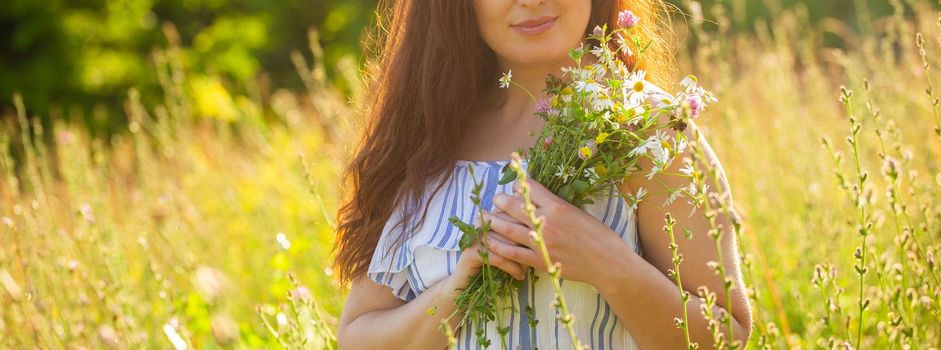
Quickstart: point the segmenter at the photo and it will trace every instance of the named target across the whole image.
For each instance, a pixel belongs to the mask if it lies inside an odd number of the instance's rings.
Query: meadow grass
[[[207,99],[186,85],[192,75],[173,44],[152,56],[166,99],[156,106],[144,106],[133,89],[125,101],[128,130],[107,140],[93,138],[79,126],[58,121],[54,128],[55,148],[36,142],[45,132],[20,104],[0,132],[0,248],[0,348],[334,348],[333,334],[346,292],[338,291],[329,268],[335,214],[342,191],[338,177],[359,127],[364,90],[357,88],[344,97],[324,78],[321,49],[312,44],[313,64],[298,52],[291,57],[308,88],[303,92],[276,91],[267,96],[233,96],[224,90],[207,102],[236,116],[231,119],[204,118],[199,111]],[[681,37],[694,45],[679,51],[680,71],[692,73],[720,99],[697,122],[721,160],[743,225],[737,229],[746,283],[754,310],[754,328],[748,348],[941,348],[941,270],[938,266],[941,232],[941,120],[937,98],[941,27],[936,3],[917,0],[890,0],[897,14],[871,21],[871,32],[855,33],[835,20],[811,28],[806,11],[799,7],[776,13],[771,23],[758,23],[755,34],[733,34],[725,7],[703,9],[704,23],[694,10]],[[357,87],[357,67],[346,59],[340,78]],[[822,35],[837,37],[844,48],[824,47]]]

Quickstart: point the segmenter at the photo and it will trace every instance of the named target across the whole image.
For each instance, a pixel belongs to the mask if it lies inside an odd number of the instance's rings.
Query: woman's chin
[[[539,47],[525,48],[516,51],[512,56],[506,58],[515,65],[524,67],[529,66],[545,66],[568,65],[574,65],[574,62],[568,56],[568,48],[561,47],[554,49],[548,49],[544,47]]]

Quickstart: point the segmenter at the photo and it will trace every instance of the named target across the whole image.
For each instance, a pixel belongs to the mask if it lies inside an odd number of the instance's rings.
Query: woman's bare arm
[[[389,288],[378,284],[364,276],[354,280],[339,322],[338,338],[339,348],[346,350],[387,348],[394,349],[443,349],[447,347],[447,336],[439,329],[441,320],[451,314],[456,308],[454,300],[459,292],[451,275],[434,284],[408,303],[391,295]],[[450,322],[452,329],[456,329],[460,317],[454,317]],[[428,309],[435,310],[433,315],[429,314]]]
[[[720,243],[723,267],[732,284],[730,295],[726,295],[722,278],[708,267],[709,262],[720,261],[715,241],[706,233],[711,227],[701,208],[691,216],[687,216],[694,207],[682,199],[662,207],[669,194],[660,191],[665,188],[680,188],[690,181],[678,176],[657,174],[652,181],[639,174],[631,177],[630,181],[623,184],[622,192],[632,192],[643,186],[652,192],[642,200],[638,209],[638,227],[644,254],[642,258],[634,253],[624,251],[625,262],[617,265],[612,274],[622,278],[610,278],[608,283],[598,288],[632,332],[641,348],[684,348],[686,344],[682,332],[675,326],[674,318],[681,316],[681,300],[677,285],[668,276],[668,271],[674,269],[669,237],[664,231],[664,213],[671,212],[676,221],[674,229],[678,251],[684,257],[680,269],[683,289],[691,294],[687,309],[691,341],[698,343],[701,349],[711,349],[713,343],[707,320],[700,313],[701,300],[697,295],[698,288],[703,285],[718,296],[712,311],[717,319],[721,313],[730,312],[732,330],[725,323],[719,326],[727,343],[731,337],[745,345],[751,331],[751,313],[739,265],[739,255],[730,215],[718,211],[716,221],[722,227]],[[709,190],[728,191],[729,187],[724,173],[719,166],[717,180],[707,176]],[[718,159],[705,139],[700,137],[698,141],[707,159],[701,160],[718,165]],[[679,173],[682,162],[678,159],[666,170],[670,173]],[[650,169],[652,163],[645,159],[641,162],[643,169]],[[694,135],[695,124],[691,120],[687,134]],[[685,238],[683,232],[687,228],[693,233],[692,239]],[[726,205],[735,212],[730,197],[725,197]],[[718,189],[713,186],[713,180],[719,183]],[[678,158],[689,155],[689,149]]]
[[[389,288],[378,284],[364,276],[354,279],[344,310],[341,315],[338,333],[338,341],[340,349],[442,349],[447,347],[447,335],[440,329],[441,321],[454,313],[457,308],[455,300],[469,284],[470,278],[479,274],[484,264],[483,257],[479,252],[488,251],[489,263],[520,280],[524,279],[525,273],[523,266],[481,245],[480,240],[475,240],[473,244],[463,250],[457,262],[453,273],[433,284],[409,302],[402,301],[391,294]],[[457,334],[457,325],[464,314],[462,309],[449,322],[451,329]]]

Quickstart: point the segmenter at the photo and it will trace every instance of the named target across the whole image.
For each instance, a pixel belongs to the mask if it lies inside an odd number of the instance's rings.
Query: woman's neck
[[[538,100],[546,97],[544,90],[547,75],[551,74],[560,77],[562,73],[561,68],[576,65],[567,55],[558,61],[551,63],[539,65],[510,65],[503,62],[497,62],[502,75],[512,71],[511,85],[505,89],[497,88],[497,82],[494,82],[494,87],[490,91],[488,100],[489,109],[499,115],[504,120],[524,119],[533,117],[534,98]],[[594,57],[589,54],[581,60],[583,65],[592,63]]]

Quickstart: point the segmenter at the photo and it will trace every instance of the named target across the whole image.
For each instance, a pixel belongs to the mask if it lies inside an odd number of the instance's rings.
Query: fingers
[[[524,280],[526,272],[526,267],[519,263],[505,258],[488,247],[499,240],[490,239],[488,243],[487,253],[489,265],[499,268],[518,280]],[[465,253],[474,260],[476,267],[471,270],[471,275],[475,275],[480,272],[483,265],[483,258],[479,253],[479,249],[482,246],[479,240],[471,246],[467,248],[462,252],[462,257]]]
[[[518,280],[521,280],[525,278],[525,270],[523,266],[519,263],[506,258],[500,255],[491,249],[488,249],[489,252],[488,257],[490,264],[506,272]]]
[[[531,230],[529,227],[522,224],[505,214],[499,214],[495,215],[484,213],[485,219],[490,219],[490,229],[498,233],[499,233],[499,237],[509,241],[505,243],[517,243],[522,245],[531,249],[535,248],[535,242],[530,235]]]
[[[538,207],[542,207],[553,204],[558,200],[558,197],[541,184],[530,178],[525,179],[530,189],[530,197],[533,203]],[[520,193],[520,181],[518,180],[513,182],[513,193]]]
[[[527,247],[513,244],[509,244],[503,241],[496,239],[492,239],[489,234],[488,237],[485,237],[489,250],[494,252],[499,256],[523,265],[535,267],[536,268],[542,270],[540,267],[545,266],[541,256],[535,251]]]
[[[493,205],[501,210],[517,221],[525,225],[531,229],[533,228],[532,223],[527,212],[525,210],[523,199],[503,193],[499,193],[493,197]]]

